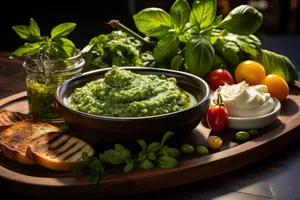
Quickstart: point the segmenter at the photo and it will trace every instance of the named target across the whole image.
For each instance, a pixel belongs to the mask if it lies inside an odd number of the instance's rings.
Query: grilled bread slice
[[[27,155],[37,162],[40,165],[53,170],[62,171],[72,171],[73,166],[79,161],[81,160],[83,152],[86,152],[88,156],[92,156],[94,153],[94,149],[89,144],[84,141],[80,139],[67,134],[62,134],[55,132],[57,133],[48,133],[40,136],[32,141],[27,150]]]
[[[29,114],[24,114],[19,112],[15,112],[7,110],[4,110],[0,112],[0,132],[5,129],[8,128],[17,122],[21,121],[25,119],[33,119],[33,116]]]
[[[18,161],[25,164],[36,164],[35,160],[34,160],[26,155],[27,148],[31,144],[32,140],[44,134],[51,132],[56,132],[60,133],[63,131],[57,127],[50,124],[34,120],[35,119],[28,119],[17,122],[10,127],[0,133],[0,147],[4,155],[9,158],[13,160]]]

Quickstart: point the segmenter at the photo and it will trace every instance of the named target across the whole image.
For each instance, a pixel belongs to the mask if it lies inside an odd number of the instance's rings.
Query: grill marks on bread
[[[50,124],[32,119],[26,119],[15,123],[7,129],[0,132],[0,148],[5,156],[13,160],[26,164],[38,164],[47,168],[55,170],[71,171],[76,163],[82,159],[82,153],[85,152],[91,157],[94,153],[94,149],[86,142],[76,137],[74,137],[68,134],[63,134],[61,129]]]
[[[91,157],[94,153],[94,149],[88,144],[84,141],[78,138],[71,136],[67,134],[53,133],[48,133],[37,138],[31,143],[27,151],[37,162],[39,164],[45,167],[55,170],[71,171],[73,167],[77,162],[81,160],[82,152],[86,152]]]
[[[15,112],[6,110],[0,112],[0,131],[1,131],[11,126],[17,122],[19,122],[23,120],[29,119],[33,119],[32,115],[28,114],[24,114],[19,112]]]
[[[35,164],[35,161],[26,155],[26,151],[32,140],[44,134],[51,132],[59,132],[57,133],[63,132],[59,128],[54,126],[47,123],[41,122],[32,119],[24,120],[17,122],[13,125],[0,133],[0,147],[3,152],[7,157],[25,164]]]

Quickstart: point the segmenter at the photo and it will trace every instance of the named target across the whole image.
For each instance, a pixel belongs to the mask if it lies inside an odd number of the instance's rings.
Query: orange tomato
[[[242,82],[244,79],[249,85],[253,85],[260,84],[265,77],[266,76],[266,72],[264,67],[259,63],[255,61],[249,60],[247,60],[242,62],[236,67],[234,75],[237,83]]]
[[[262,84],[266,85],[271,96],[275,97],[276,98],[280,101],[282,101],[288,96],[289,92],[289,87],[287,83],[281,76],[273,74],[270,74],[266,76],[262,82]]]

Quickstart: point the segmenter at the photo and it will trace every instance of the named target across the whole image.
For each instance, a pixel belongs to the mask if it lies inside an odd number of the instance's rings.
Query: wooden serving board
[[[98,184],[91,184],[88,182],[89,176],[79,176],[72,172],[60,172],[54,171],[35,165],[25,165],[8,159],[0,153],[0,176],[5,182],[4,186],[19,195],[39,198],[60,199],[70,198],[79,200],[82,196],[90,198],[98,198],[122,196],[130,194],[152,191],[191,183],[220,175],[237,169],[250,164],[264,158],[277,151],[299,138],[300,122],[300,82],[297,81],[295,85],[290,87],[290,94],[282,103],[280,114],[277,120],[268,127],[258,130],[258,135],[247,142],[240,142],[235,139],[235,130],[227,129],[218,135],[223,139],[223,145],[220,150],[210,150],[209,155],[203,156],[199,156],[196,152],[188,156],[185,155],[179,158],[179,164],[176,168],[170,169],[155,169],[147,171],[136,171],[125,173],[118,169],[106,170],[104,175]],[[27,96],[26,92],[22,92],[0,100],[0,110],[8,110],[28,113]],[[184,142],[194,145],[206,145],[206,139],[211,134],[205,122],[203,120]]]

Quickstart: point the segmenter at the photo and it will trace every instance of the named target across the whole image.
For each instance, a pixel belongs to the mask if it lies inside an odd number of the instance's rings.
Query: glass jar
[[[52,59],[41,53],[39,53],[34,57],[27,57],[23,63],[23,66],[27,73],[26,81],[26,86],[29,109],[29,111],[36,119],[50,123],[60,123],[64,122],[56,108],[55,97],[55,93],[57,88],[61,83],[70,78],[77,75],[81,74],[82,69],[85,63],[80,50],[76,48],[76,56],[64,59],[60,59],[56,60]]]

